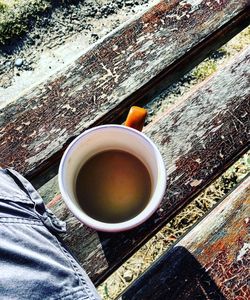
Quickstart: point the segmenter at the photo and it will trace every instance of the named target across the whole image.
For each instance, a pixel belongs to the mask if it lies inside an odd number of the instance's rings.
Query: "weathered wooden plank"
[[[250,175],[243,182],[215,208],[181,240],[168,252],[161,257],[157,262],[128,289],[120,299],[125,300],[141,299],[146,300],[166,299],[170,300],[187,299],[216,299],[241,300],[250,299],[250,288],[249,284],[250,264],[250,237],[249,233],[250,215]]]
[[[250,147],[249,139],[250,127],[250,72],[249,68],[250,54],[250,46],[244,52],[239,55],[231,62],[201,85],[186,98],[161,116],[151,125],[145,128],[145,132],[158,146],[163,156],[166,165],[168,177],[167,188],[161,207],[150,220],[137,228],[128,232],[114,234],[97,232],[79,223],[69,212],[62,201],[58,199],[49,205],[59,217],[67,221],[69,230],[63,238],[78,258],[93,280],[97,283],[101,281],[118,266],[152,235],[157,231],[183,206],[234,161],[245,151]]]
[[[62,72],[53,76],[45,83],[35,87],[28,91],[13,103],[1,110],[0,115],[0,152],[2,161],[27,175],[34,174],[39,168],[47,167],[51,157],[57,155],[71,138],[94,124],[114,121],[114,117],[122,113],[136,99],[135,95],[129,102],[128,97],[142,87],[145,97],[145,84],[157,75],[160,77],[150,85],[150,93],[159,91],[159,80],[166,82],[166,78],[162,78],[168,67],[169,75],[172,79],[173,67],[177,61],[178,70],[185,69],[185,64],[178,61],[182,57],[191,49],[197,46],[196,55],[188,56],[186,61],[194,61],[203,48],[198,45],[214,33],[219,41],[223,42],[225,32],[234,31],[240,23],[231,22],[233,18],[245,10],[249,16],[248,0],[236,1],[197,0],[181,1],[172,0],[170,1],[162,1],[140,17],[115,32],[96,45],[75,62]],[[219,37],[215,30],[229,23],[227,31],[221,29]],[[206,40],[205,47],[210,43]]]

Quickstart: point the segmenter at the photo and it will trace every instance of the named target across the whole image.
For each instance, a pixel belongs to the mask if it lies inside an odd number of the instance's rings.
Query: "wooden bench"
[[[100,41],[64,70],[56,74],[43,83],[26,91],[17,99],[0,111],[0,150],[2,162],[13,167],[27,176],[37,188],[57,174],[58,165],[61,155],[71,140],[86,129],[100,124],[121,122],[132,104],[145,104],[207,56],[212,50],[216,49],[249,24],[249,1],[240,1],[191,0],[186,2],[180,1],[161,1],[141,16],[137,17]],[[249,117],[250,102],[249,65],[250,48],[248,48],[180,101],[158,116],[143,130],[158,146],[165,160],[168,176],[167,188],[161,207],[148,221],[135,229],[127,232],[114,234],[97,232],[78,222],[67,209],[59,195],[48,204],[55,214],[67,222],[68,232],[62,237],[96,285],[98,285],[159,230],[179,211],[228,167],[250,148],[249,137],[250,122]],[[149,284],[147,274],[136,283],[124,295],[125,299],[132,299],[133,293],[140,293],[143,286]],[[178,251],[174,250],[174,257],[188,257],[190,263],[197,260],[185,243],[176,246]],[[157,277],[158,267],[153,267]],[[197,251],[202,248],[197,243]],[[145,297],[136,299],[154,299]],[[201,228],[202,223],[196,227]]]

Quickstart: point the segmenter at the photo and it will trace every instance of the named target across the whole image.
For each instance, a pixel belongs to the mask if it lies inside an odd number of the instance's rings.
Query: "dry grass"
[[[243,49],[246,45],[246,44],[250,44],[250,27],[247,27],[247,28],[237,35],[224,46],[222,47],[217,51],[210,57],[206,59],[195,68],[194,69],[191,73],[191,75],[195,77],[197,81],[202,80],[203,80],[218,70],[219,67],[229,58],[235,55]]]

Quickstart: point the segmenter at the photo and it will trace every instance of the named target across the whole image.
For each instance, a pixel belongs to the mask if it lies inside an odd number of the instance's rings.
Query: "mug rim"
[[[139,225],[145,221],[156,211],[160,204],[164,195],[166,187],[166,170],[164,162],[161,154],[159,150],[152,140],[143,133],[135,129],[123,125],[111,124],[96,126],[87,130],[82,133],[77,137],[69,144],[62,157],[60,162],[58,176],[59,188],[63,199],[66,205],[76,218],[81,222],[94,229],[99,231],[110,232],[116,232],[125,231],[133,228]],[[122,222],[114,223],[110,223],[97,220],[93,218],[88,215],[82,210],[77,207],[70,198],[70,197],[64,188],[65,176],[64,168],[65,170],[65,165],[71,153],[76,145],[87,135],[95,131],[104,130],[110,129],[111,128],[116,128],[120,130],[125,130],[143,139],[152,147],[154,152],[157,163],[158,172],[158,176],[155,190],[148,203],[144,209],[138,214],[134,217],[128,220]]]

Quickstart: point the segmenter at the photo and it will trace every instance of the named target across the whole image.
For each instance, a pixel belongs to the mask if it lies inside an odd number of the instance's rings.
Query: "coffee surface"
[[[150,175],[145,165],[135,156],[127,152],[119,150],[107,150],[99,153],[90,158],[81,168],[77,177],[76,184],[76,194],[79,204],[85,213],[94,218],[100,221],[111,223],[123,222],[132,218],[142,211],[147,204],[149,200],[151,192],[151,182]]]

